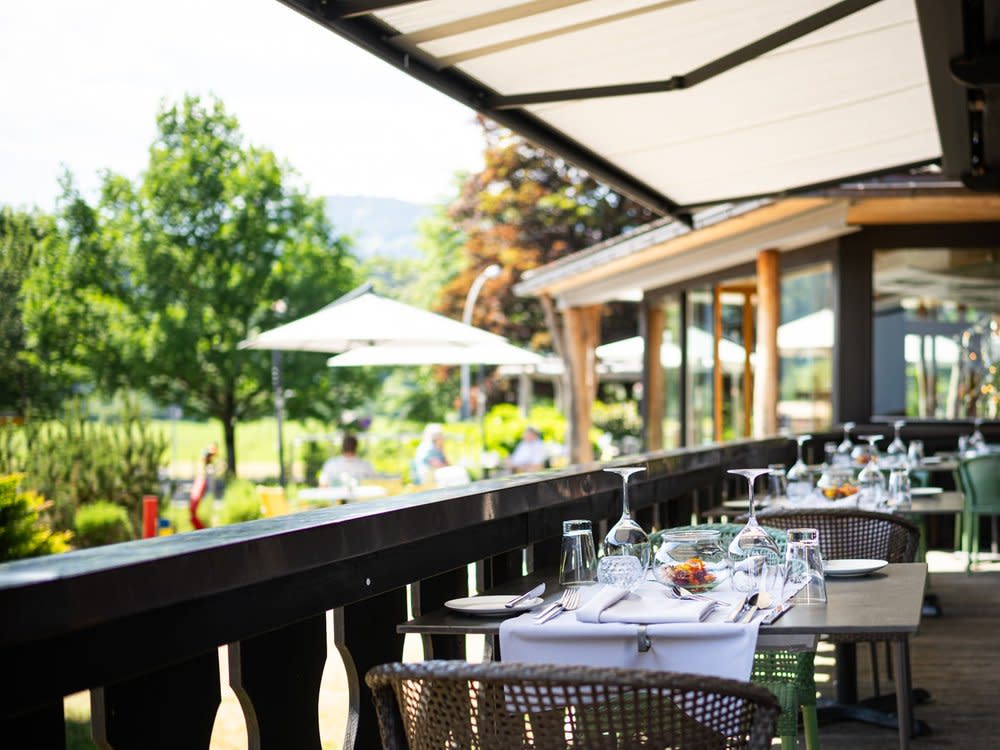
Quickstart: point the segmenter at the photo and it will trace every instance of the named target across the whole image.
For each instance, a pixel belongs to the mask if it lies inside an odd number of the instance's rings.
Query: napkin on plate
[[[692,623],[704,621],[714,608],[712,603],[693,600],[681,600],[670,598],[658,584],[644,584],[632,592],[609,585],[600,586],[576,612],[577,619],[582,622],[593,623],[624,623],[645,624]]]

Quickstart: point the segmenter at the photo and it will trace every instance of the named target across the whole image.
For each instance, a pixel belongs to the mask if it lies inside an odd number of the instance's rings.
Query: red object
[[[201,529],[205,528],[204,524],[200,521],[197,515],[197,508],[207,489],[207,477],[201,475],[193,482],[189,496],[189,504],[190,520],[194,529]]]
[[[143,498],[143,538],[148,538],[156,536],[158,524],[158,497],[146,494]]]

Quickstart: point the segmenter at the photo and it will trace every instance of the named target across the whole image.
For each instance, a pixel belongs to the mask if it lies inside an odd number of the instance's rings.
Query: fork
[[[687,590],[673,583],[668,589],[672,594],[674,598],[681,599],[692,599],[707,602],[712,602],[718,604],[722,603],[720,600],[713,597]]]
[[[564,611],[571,611],[579,608],[580,594],[579,589],[575,588],[570,588],[565,590],[563,594],[558,601],[536,617],[537,624],[542,624],[553,618]]]

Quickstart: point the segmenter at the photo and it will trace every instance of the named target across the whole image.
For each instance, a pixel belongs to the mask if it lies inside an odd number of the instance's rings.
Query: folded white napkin
[[[687,599],[681,600],[668,597],[664,588],[658,584],[647,583],[639,586],[631,593],[624,589],[608,585],[601,585],[576,612],[577,620],[588,623],[623,623],[642,624],[687,623],[703,622],[713,610],[713,603]]]

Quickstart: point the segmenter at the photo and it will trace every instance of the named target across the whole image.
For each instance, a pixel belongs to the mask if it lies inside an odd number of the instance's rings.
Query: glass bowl
[[[729,562],[718,529],[687,529],[663,532],[662,543],[654,558],[652,567],[655,579],[665,586],[676,585],[693,592],[711,591],[729,576]]]

